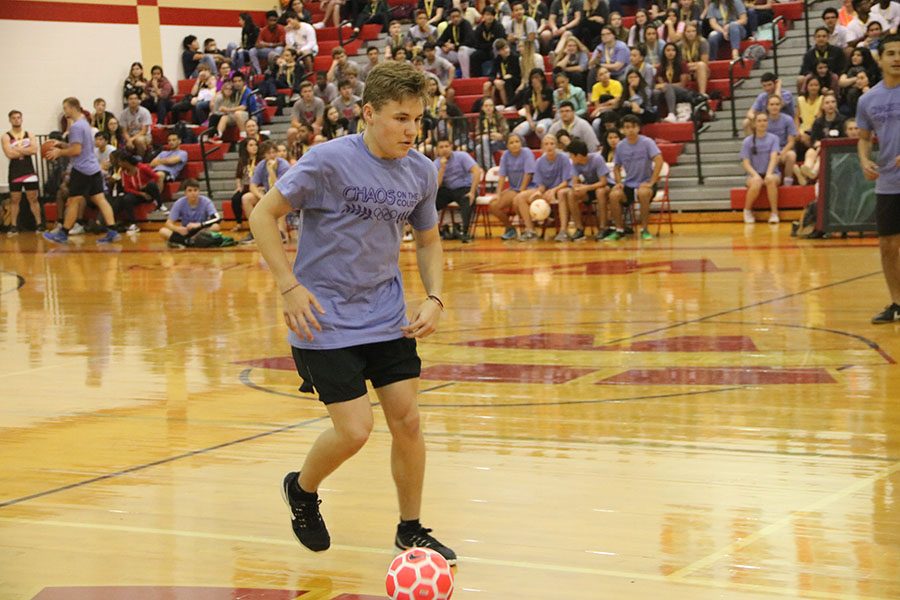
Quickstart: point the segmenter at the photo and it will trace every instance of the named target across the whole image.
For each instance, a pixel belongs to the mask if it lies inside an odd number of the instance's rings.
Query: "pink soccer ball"
[[[424,548],[412,548],[395,557],[388,570],[386,578],[386,590],[390,600],[449,600],[453,592],[453,574],[447,561],[436,551]]]

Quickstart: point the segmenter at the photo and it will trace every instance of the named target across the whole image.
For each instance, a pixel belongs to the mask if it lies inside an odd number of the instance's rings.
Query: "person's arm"
[[[476,164],[470,170],[472,178],[469,194],[469,199],[470,203],[474,202],[477,196],[477,192],[482,180],[484,172],[482,168]]]
[[[326,313],[312,293],[297,282],[284,249],[277,221],[288,214],[293,208],[277,188],[273,186],[256,206],[250,215],[249,224],[258,248],[274,278],[284,301],[283,316],[286,324],[296,334],[306,340],[313,340],[312,328],[321,332],[321,328],[315,316],[314,310],[321,314]]]
[[[770,158],[769,163],[767,167],[766,174],[767,177],[773,175],[779,161],[778,157],[778,153],[773,150],[770,154]]]
[[[796,136],[792,134],[788,134],[787,142],[782,150],[780,154],[784,155],[788,152],[794,149],[795,144]]]
[[[661,173],[664,161],[661,154],[657,154],[653,159],[654,165],[654,169],[649,182],[650,186],[657,185],[659,182]]]
[[[419,274],[427,297],[419,306],[414,317],[409,325],[401,328],[406,338],[425,338],[436,330],[442,313],[444,309],[441,300],[443,281],[443,262],[442,249],[438,226],[435,225],[429,229],[420,231],[413,229],[413,233],[416,244],[416,255]],[[430,297],[434,296],[437,300]]]
[[[2,139],[2,148],[4,153],[8,159],[12,160],[20,158],[24,155],[21,150],[17,148],[13,148],[9,141],[9,137],[3,134]]]
[[[507,182],[507,180],[506,176],[500,175],[499,174],[497,183],[496,192],[499,195],[503,190]]]
[[[872,147],[871,132],[860,127],[859,132],[859,138],[857,147],[860,163],[865,177],[869,180],[876,180],[879,175],[879,166],[871,159]]]
[[[179,225],[169,217],[166,222],[165,227],[184,236],[189,235],[189,228],[184,226]]]
[[[443,179],[448,161],[448,159],[442,157],[439,159],[439,163],[437,175],[437,187],[440,188],[442,184]]]
[[[621,166],[615,163],[613,171],[615,183],[616,187],[622,187],[622,179]]]
[[[533,177],[533,173],[524,172],[521,184],[521,190],[527,190],[531,182]]]
[[[751,178],[758,177],[758,174],[752,166],[749,159],[745,158],[741,162],[742,167]],[[771,158],[770,163],[771,165]]]

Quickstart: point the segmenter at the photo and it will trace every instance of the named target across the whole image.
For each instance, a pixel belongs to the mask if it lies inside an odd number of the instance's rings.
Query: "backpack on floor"
[[[236,241],[231,237],[223,235],[217,232],[202,231],[186,240],[186,245],[189,247],[198,248],[227,247],[236,245]]]

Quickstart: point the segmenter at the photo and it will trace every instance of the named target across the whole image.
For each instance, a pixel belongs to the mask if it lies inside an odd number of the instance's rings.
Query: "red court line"
[[[125,6],[104,4],[66,3],[39,1],[4,0],[0,2],[0,19],[63,22],[105,23],[118,24],[138,24],[136,6]]]
[[[761,367],[668,367],[666,368],[632,369],[602,380],[597,384],[664,385],[767,385],[790,384],[832,384],[836,382],[825,368],[783,368]]]

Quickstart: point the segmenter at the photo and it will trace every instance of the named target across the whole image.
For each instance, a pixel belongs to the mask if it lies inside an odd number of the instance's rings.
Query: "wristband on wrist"
[[[440,308],[443,313],[445,309],[444,305],[440,298],[435,295],[428,295],[427,298],[431,300],[437,304]]]

